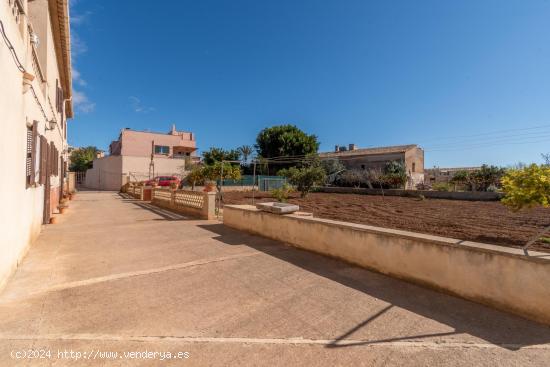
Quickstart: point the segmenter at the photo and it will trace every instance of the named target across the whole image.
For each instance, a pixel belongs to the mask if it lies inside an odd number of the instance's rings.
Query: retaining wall
[[[296,214],[278,215],[261,211],[250,205],[225,205],[223,215],[224,225],[284,242],[308,250],[338,258],[378,272],[433,288],[506,311],[550,325],[550,254],[532,252],[527,256],[517,249],[389,229],[309,217]]]

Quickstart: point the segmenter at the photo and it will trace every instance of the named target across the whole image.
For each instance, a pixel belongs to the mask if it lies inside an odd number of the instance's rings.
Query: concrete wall
[[[94,159],[92,169],[87,170],[86,177],[85,187],[100,190],[119,190],[124,183],[129,174],[131,181],[141,181],[149,179],[149,173],[150,157],[122,156],[108,156],[102,158]],[[156,157],[154,160],[155,167],[154,176],[167,175],[172,175],[181,176],[185,166],[185,160],[161,157]]]
[[[341,259],[382,273],[433,288],[526,317],[550,325],[550,287],[546,280],[550,278],[550,254],[533,253],[527,258],[520,250],[402,231],[300,216],[295,214],[282,216],[260,211],[253,206],[237,206],[225,206],[223,214],[224,225],[284,242],[302,248]]]
[[[96,159],[93,162],[93,168],[86,171],[85,187],[93,189],[104,190],[114,190],[118,191],[122,185],[123,168],[122,156],[110,156],[102,158]]]
[[[318,192],[332,193],[353,194],[378,195],[412,197],[417,197],[422,194],[425,198],[440,199],[458,200],[475,201],[495,201],[499,200],[503,197],[503,193],[489,192],[474,192],[470,191],[460,192],[431,191],[425,190],[401,190],[397,189],[385,190],[362,188],[336,187],[319,187],[315,189]]]
[[[0,1],[0,15],[7,37],[14,46],[16,54],[27,72],[35,76],[31,84],[36,93],[36,100],[31,90],[23,88],[23,74],[17,67],[11,54],[3,41],[0,42],[0,118],[2,129],[0,136],[0,171],[2,175],[0,182],[0,202],[2,206],[0,213],[0,289],[17,266],[31,243],[35,240],[41,230],[44,204],[44,185],[36,184],[26,187],[26,150],[27,122],[38,121],[38,133],[54,143],[60,153],[66,148],[63,125],[59,124],[52,130],[46,131],[46,118],[61,120],[61,115],[55,111],[55,94],[51,95],[52,87],[55,91],[55,81],[59,74],[55,57],[54,44],[51,34],[51,22],[46,6],[39,9],[29,8],[48,1],[39,0],[31,3],[23,2],[27,13],[32,15],[34,20],[43,22],[46,32],[39,49],[49,66],[46,80],[40,79],[33,64],[33,56],[27,27],[29,19],[22,14],[20,23],[16,22],[8,1]],[[49,179],[52,186],[52,194],[57,195],[62,180],[57,176],[53,176]],[[46,114],[45,119],[42,108]]]

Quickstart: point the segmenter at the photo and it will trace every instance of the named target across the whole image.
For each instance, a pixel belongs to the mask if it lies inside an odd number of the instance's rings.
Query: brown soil
[[[421,200],[416,198],[372,196],[368,195],[313,193],[304,199],[294,194],[288,202],[300,205],[300,210],[313,213],[315,217],[331,219],[342,221],[437,235],[464,240],[514,247],[521,247],[543,228],[550,225],[550,209],[538,208],[514,213],[498,202],[478,202],[432,199]],[[252,192],[225,192],[224,197],[224,204],[252,204]],[[539,241],[530,248],[535,251],[550,252],[550,244]],[[255,193],[256,201],[273,201],[268,193]]]

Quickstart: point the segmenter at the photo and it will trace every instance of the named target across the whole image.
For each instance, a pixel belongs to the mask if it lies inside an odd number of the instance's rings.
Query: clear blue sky
[[[506,165],[518,162],[540,161],[540,152],[550,152],[550,0],[377,1],[357,0],[274,0],[270,1],[246,0],[117,1],[71,0],[76,116],[70,123],[69,143],[76,146],[93,145],[105,149],[124,127],[165,131],[175,122],[179,129],[194,131],[201,151],[213,146],[230,148],[253,143],[259,130],[275,124],[290,123],[318,136],[322,150],[330,150],[337,144],[354,143],[361,147],[417,143],[426,148],[426,166],[470,166],[484,163]]]

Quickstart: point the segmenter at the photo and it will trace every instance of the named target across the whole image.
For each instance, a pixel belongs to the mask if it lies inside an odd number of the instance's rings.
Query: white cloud
[[[85,93],[73,89],[73,95],[72,100],[75,107],[77,111],[84,113],[89,113],[94,111],[95,107],[95,103],[94,103],[90,101]]]
[[[77,60],[80,56],[88,51],[88,48],[86,42],[80,38],[79,34],[76,28],[84,23],[88,22],[88,18],[92,13],[88,11],[81,13],[74,8],[78,1],[79,0],[70,0],[71,22],[71,49],[72,67],[73,89],[73,94],[72,99],[75,110],[82,113],[90,113],[94,111],[96,104],[92,101],[89,98],[85,92],[75,89],[73,85],[77,85],[80,87],[86,87],[87,83],[78,69],[76,68]]]
[[[73,83],[75,83],[81,86],[86,86],[87,84],[86,80],[83,79],[80,72],[73,66],[72,71]]]
[[[129,99],[131,103],[132,109],[133,107],[134,112],[139,113],[147,113],[155,110],[155,108],[153,107],[149,107],[145,106],[142,104],[140,99],[134,96],[130,96]]]

